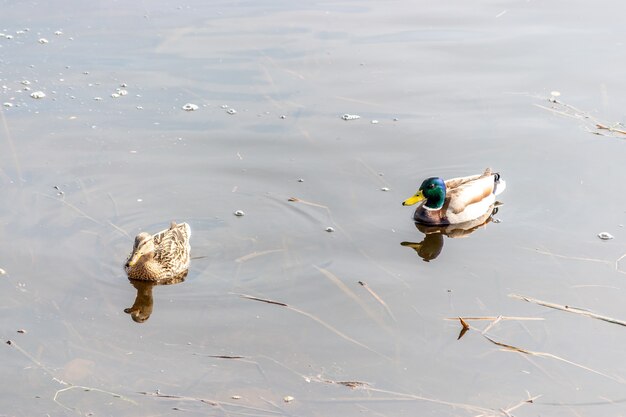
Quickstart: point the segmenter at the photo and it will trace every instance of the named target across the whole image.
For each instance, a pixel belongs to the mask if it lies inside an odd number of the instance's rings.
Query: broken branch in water
[[[509,297],[518,299],[529,302],[546,307],[568,312],[582,315],[622,326],[626,326],[626,321],[620,320],[594,313],[590,311],[574,307],[549,302],[536,299],[529,297],[514,294],[510,294]]]
[[[596,128],[601,129],[607,130],[611,132],[614,132],[626,135],[626,131],[621,129],[617,129],[612,127],[606,126],[600,123],[596,123]]]
[[[535,103],[535,106],[559,115],[569,117],[583,121],[585,123],[591,123],[587,130],[591,133],[597,135],[618,137],[613,135],[606,135],[600,132],[603,131],[607,131],[611,133],[616,133],[622,135],[626,135],[626,130],[614,127],[606,123],[601,121],[587,112],[581,110],[575,107],[562,102],[553,97],[548,101],[553,104],[549,107]]]

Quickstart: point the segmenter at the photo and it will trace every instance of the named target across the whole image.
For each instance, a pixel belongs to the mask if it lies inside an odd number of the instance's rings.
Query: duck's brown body
[[[124,266],[129,278],[139,280],[153,281],[157,282],[174,278],[187,273],[190,261],[190,247],[189,243],[190,229],[188,223],[177,224],[173,221],[169,228],[152,236],[145,232],[138,235],[135,239],[133,250]]]

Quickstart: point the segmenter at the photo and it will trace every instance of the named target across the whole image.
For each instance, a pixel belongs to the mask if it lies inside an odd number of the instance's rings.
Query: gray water
[[[0,330],[2,343],[0,416],[136,416],[141,415],[370,416],[617,416],[626,414],[624,327],[509,297],[516,294],[625,320],[624,286],[626,261],[615,264],[625,251],[626,196],[623,187],[626,135],[596,128],[596,120],[610,126],[623,121],[626,104],[626,33],[622,2],[537,1],[259,2],[16,2],[2,0],[0,35],[0,102],[13,104],[1,107],[0,146],[0,238]],[[400,206],[428,176],[454,177],[479,173],[489,165],[508,181],[496,219],[462,238],[443,236],[427,263],[402,242],[421,243],[425,237],[411,221],[412,208]],[[169,285],[135,289],[121,269],[136,233],[162,231],[173,220],[191,224],[192,265],[185,282]],[[459,340],[459,316],[535,318],[539,320],[468,321],[474,327]],[[123,311],[135,303],[148,317],[140,324]],[[605,230],[616,238],[603,242],[596,235]],[[187,102],[198,105],[196,112],[181,110]],[[356,120],[341,120],[345,113],[362,116]],[[44,91],[44,99],[30,98],[33,91]],[[510,351],[503,344],[541,355]],[[111,98],[119,87],[129,95]],[[286,304],[265,303],[243,295]],[[552,91],[562,93],[550,103]]]

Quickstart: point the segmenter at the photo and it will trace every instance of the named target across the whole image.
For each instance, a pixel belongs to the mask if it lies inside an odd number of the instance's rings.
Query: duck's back
[[[177,224],[173,221],[170,228],[158,233],[153,237],[155,246],[155,260],[165,269],[170,271],[174,275],[184,272],[188,268],[190,261],[190,247],[189,240],[191,232],[188,223]]]

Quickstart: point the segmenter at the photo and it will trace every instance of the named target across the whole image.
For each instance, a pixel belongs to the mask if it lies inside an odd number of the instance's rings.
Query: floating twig
[[[328,210],[328,207],[321,204],[310,202],[300,199],[296,197],[291,197],[286,201],[292,202],[296,202],[320,208],[324,208],[324,209]]]
[[[396,319],[391,310],[382,298],[377,295],[366,283],[362,281],[358,281],[358,283],[368,291],[373,298],[377,301],[383,306],[387,313],[392,319],[395,323]]]
[[[446,318],[443,320],[455,321],[460,319],[463,321],[487,321],[502,320],[525,321],[542,321],[546,318],[536,317],[526,317],[504,316],[492,316],[470,317],[463,317],[458,317]]]
[[[186,401],[199,402],[220,408],[224,412],[225,416],[231,414],[224,409],[225,406],[240,409],[266,413],[273,415],[285,414],[279,410],[277,411],[259,408],[257,407],[247,406],[240,403],[235,403],[220,401],[209,399],[196,397],[182,396],[162,393],[157,391],[158,392],[137,392],[140,394],[145,396],[176,400],[181,401]]]
[[[261,252],[256,251],[246,255],[240,257],[236,259],[235,258],[235,262],[240,263],[247,261],[251,259],[269,254],[278,252],[282,252],[286,249],[270,249],[272,250],[259,251]]]
[[[8,340],[6,343],[18,351],[43,371],[52,377],[52,380],[66,387],[56,391],[52,400],[60,406],[68,410],[75,411],[75,409],[69,407],[64,404],[58,399],[59,395],[65,392],[76,389],[81,389],[84,391],[92,391],[106,394],[130,403],[137,405],[136,402],[119,394],[101,389],[97,388],[79,385],[75,385],[70,382],[65,381],[56,377],[55,372],[30,354],[13,341]]]
[[[509,297],[518,299],[529,302],[546,307],[568,312],[582,315],[590,317],[596,319],[623,326],[626,326],[626,321],[621,320],[598,314],[594,313],[590,311],[581,309],[576,307],[567,306],[540,300],[529,297],[514,294],[510,294]]]
[[[506,351],[511,351],[528,355],[543,357],[554,359],[593,373],[604,377],[619,383],[624,384],[626,380],[606,374],[581,364],[574,362],[553,354],[546,352],[538,352],[496,341],[488,336],[484,334],[482,336],[492,343],[503,348]]]
[[[324,268],[319,267],[314,264],[314,267],[335,285],[340,289],[351,299],[359,305],[367,314],[369,316],[378,323],[381,327],[385,327],[385,324],[377,314],[370,309],[368,305],[349,288],[341,279],[331,272]]]
[[[270,304],[278,305],[286,308],[297,313],[305,316],[316,322],[326,328],[340,337],[369,351],[390,360],[386,355],[384,355],[378,352],[366,345],[358,341],[343,333],[329,324],[312,314],[298,309],[294,307],[288,305],[284,303],[272,300],[266,299],[244,294],[240,294],[239,293],[240,297]]]
[[[552,107],[548,107],[540,104],[535,104],[535,106],[553,113],[556,114],[580,120],[587,123],[591,123],[590,127],[586,128],[589,132],[596,135],[609,136],[602,133],[599,131],[605,131],[622,135],[626,135],[626,130],[614,127],[606,123],[601,121],[589,113],[555,99],[553,96],[549,101],[552,103]]]

